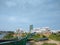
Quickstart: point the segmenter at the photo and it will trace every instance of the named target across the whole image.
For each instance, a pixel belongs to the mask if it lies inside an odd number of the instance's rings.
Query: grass
[[[38,34],[36,34],[33,36],[31,37],[35,40],[33,41],[38,41],[39,37],[40,38],[42,37]]]
[[[53,40],[60,41],[60,34],[52,34],[48,37]]]

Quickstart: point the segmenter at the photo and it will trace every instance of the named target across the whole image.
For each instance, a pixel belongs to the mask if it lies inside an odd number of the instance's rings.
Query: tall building
[[[30,25],[30,33],[31,31],[32,29],[33,31],[33,25]]]

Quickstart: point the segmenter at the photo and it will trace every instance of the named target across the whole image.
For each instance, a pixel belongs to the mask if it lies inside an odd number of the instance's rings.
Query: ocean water
[[[5,35],[6,34],[0,34],[0,39],[2,39]]]

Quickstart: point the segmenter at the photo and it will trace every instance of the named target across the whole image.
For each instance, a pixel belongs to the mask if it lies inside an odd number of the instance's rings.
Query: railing
[[[34,35],[35,34],[31,35],[33,34],[30,34],[28,35],[24,38],[20,40],[10,41],[4,42],[0,42],[0,45],[26,45],[26,43],[28,38]]]
[[[28,39],[24,38],[20,40],[13,41],[1,42],[0,45],[26,45],[27,40]]]

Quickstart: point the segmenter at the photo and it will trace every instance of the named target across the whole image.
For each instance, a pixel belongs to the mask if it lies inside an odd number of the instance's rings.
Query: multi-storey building
[[[51,33],[50,29],[51,30],[49,27],[43,27],[41,28],[35,28],[30,32],[33,33],[35,32],[36,33],[42,34],[46,36],[49,36]]]

